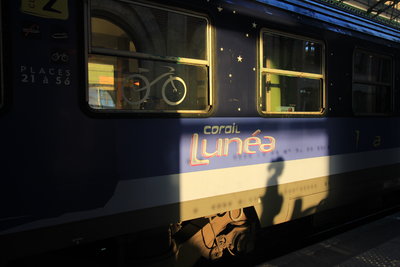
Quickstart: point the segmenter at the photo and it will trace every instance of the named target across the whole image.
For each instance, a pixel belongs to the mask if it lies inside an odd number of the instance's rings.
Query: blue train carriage
[[[128,244],[130,258],[142,259],[164,254],[186,266],[201,257],[216,259],[225,254],[237,255],[251,250],[256,229],[289,221],[353,203],[357,209],[375,202],[399,186],[399,49],[399,30],[311,1],[286,1],[264,0],[253,1],[195,0],[188,1],[23,0],[19,1],[2,1],[1,42],[1,175],[0,244],[5,261],[94,241],[118,237]]]

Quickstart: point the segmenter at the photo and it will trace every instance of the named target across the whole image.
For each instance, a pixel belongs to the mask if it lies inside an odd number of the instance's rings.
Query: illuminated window
[[[324,109],[324,78],[323,69],[324,47],[321,42],[300,37],[288,35],[267,31],[261,31],[260,59],[261,83],[258,100],[260,111],[264,113],[272,113],[321,114]]]
[[[171,113],[205,113],[209,111],[212,103],[210,88],[210,28],[206,18],[198,16],[136,3],[116,2],[93,0],[91,8],[91,23],[88,63],[88,102],[91,108],[99,110],[114,110],[134,112]]]
[[[364,51],[356,50],[353,59],[353,76],[352,99],[353,112],[358,115],[366,115],[387,114],[393,111],[392,98],[392,60],[390,57],[374,54]]]

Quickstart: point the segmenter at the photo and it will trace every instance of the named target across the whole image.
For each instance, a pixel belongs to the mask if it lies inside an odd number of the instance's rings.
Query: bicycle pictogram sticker
[[[122,92],[122,95],[125,101],[131,104],[140,104],[146,101],[149,97],[150,91],[152,86],[160,81],[164,78],[168,78],[164,82],[161,89],[162,99],[169,105],[174,106],[178,105],[183,102],[186,96],[187,91],[187,87],[185,81],[181,78],[175,75],[175,68],[168,66],[163,66],[169,70],[162,74],[150,82],[147,77],[139,73],[136,73],[128,76],[125,80],[125,86]],[[139,100],[134,100],[130,97],[128,97],[127,92],[134,93],[139,93]],[[141,72],[145,72],[149,70],[146,69],[141,69]]]

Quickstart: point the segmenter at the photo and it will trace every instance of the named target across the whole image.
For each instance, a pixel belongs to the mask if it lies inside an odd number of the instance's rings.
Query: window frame
[[[326,72],[325,70],[326,66],[325,62],[326,50],[325,41],[316,39],[305,36],[264,28],[261,28],[259,38],[258,51],[259,55],[258,58],[258,78],[257,101],[257,109],[259,113],[264,116],[284,115],[292,117],[308,115],[315,116],[322,116],[325,114],[327,102],[326,97],[327,96],[326,89]],[[269,111],[269,105],[265,105],[267,109],[263,110],[263,75],[267,74],[274,74],[281,75],[286,77],[307,78],[321,81],[321,106],[319,111]],[[299,40],[313,42],[317,43],[321,45],[321,74],[309,73],[305,72],[280,69],[268,68],[263,66],[264,50],[264,33],[268,33]],[[270,99],[269,93],[266,91],[264,100],[268,103],[268,99]]]
[[[215,105],[215,95],[213,83],[213,70],[214,66],[212,49],[213,43],[213,39],[212,26],[209,17],[205,14],[172,6],[161,5],[155,3],[132,1],[118,0],[118,2],[125,4],[131,4],[171,12],[182,15],[204,19],[207,25],[205,38],[206,40],[206,59],[185,58],[176,56],[161,56],[139,52],[135,52],[119,50],[108,48],[92,47],[91,36],[92,31],[91,24],[92,17],[100,17],[92,14],[90,1],[87,1],[85,7],[85,51],[85,107],[90,113],[117,114],[129,114],[133,116],[155,116],[179,116],[200,117],[208,116],[214,111]],[[109,56],[120,57],[129,59],[146,60],[170,63],[204,67],[207,69],[208,87],[205,93],[208,97],[205,109],[184,109],[168,110],[162,109],[158,110],[126,109],[96,109],[91,107],[89,103],[89,73],[88,60],[90,54],[98,56]],[[115,24],[111,11],[105,11],[111,15],[105,17],[103,13],[101,18],[106,19]]]
[[[384,53],[380,53],[372,50],[361,48],[363,47],[355,47],[353,51],[352,60],[352,73],[351,96],[351,106],[352,114],[359,117],[376,116],[389,116],[395,114],[395,96],[394,92],[395,82],[394,83],[395,75],[395,63],[394,56],[389,54]],[[382,113],[371,112],[356,112],[354,109],[353,99],[354,101],[353,92],[353,87],[356,83],[360,84],[378,86],[390,86],[390,95],[391,99],[390,104],[391,104],[390,111]],[[355,58],[356,52],[360,52],[369,55],[377,56],[377,57],[390,59],[391,63],[391,77],[390,84],[388,84],[377,82],[371,82],[363,80],[355,80]]]

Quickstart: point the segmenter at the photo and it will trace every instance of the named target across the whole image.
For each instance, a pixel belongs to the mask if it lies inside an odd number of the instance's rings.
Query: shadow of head
[[[270,165],[268,166],[268,170],[271,174],[271,178],[275,177],[275,178],[279,177],[282,173],[284,168],[284,159],[281,157],[277,157],[279,158],[274,159]]]

